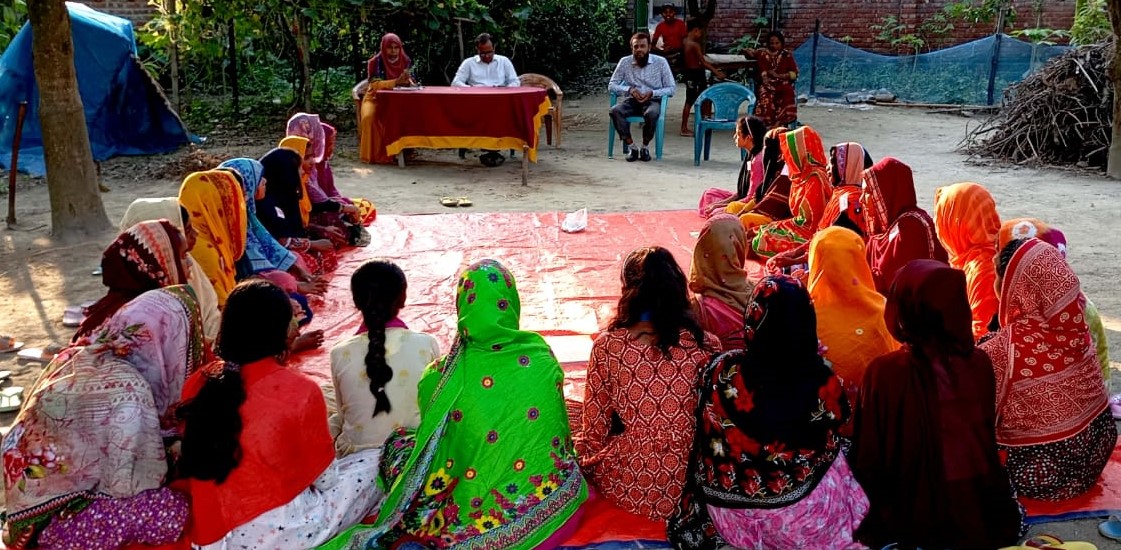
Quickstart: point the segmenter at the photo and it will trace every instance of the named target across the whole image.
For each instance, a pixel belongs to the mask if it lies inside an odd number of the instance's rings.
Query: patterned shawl
[[[319,115],[300,112],[292,116],[288,121],[286,135],[302,137],[308,140],[307,148],[303,156],[314,163],[318,163],[325,159],[326,143],[326,134],[320,119]]]
[[[160,428],[160,410],[153,389],[166,399],[178,397],[170,392],[182,386],[188,371],[203,361],[197,308],[188,287],[171,287],[147,292],[113,316],[96,340],[60,353],[37,380],[2,446],[10,539],[28,542],[36,530],[45,526],[55,514],[72,507],[79,508],[97,496],[127,498],[162,485],[167,471],[166,454]]]
[[[164,197],[160,198],[139,198],[130,203],[119,224],[119,231],[123,233],[135,224],[145,221],[167,219],[182,233],[184,229],[182,215],[178,201],[178,197]]]
[[[226,298],[236,283],[236,263],[245,253],[247,238],[247,213],[244,195],[235,177],[225,170],[211,170],[189,174],[181,186],[179,196],[180,202],[188,211],[193,226],[198,234],[198,241],[191,254],[202,268],[213,285],[219,301],[219,307],[224,306]]]
[[[999,308],[995,289],[996,271],[993,260],[997,253],[996,243],[1001,224],[992,195],[982,185],[966,182],[939,188],[935,191],[935,204],[934,219],[938,237],[948,254],[950,265],[965,272],[972,317],[972,330],[974,338],[979,338],[987,333],[987,327]]]
[[[692,292],[712,297],[725,303],[740,312],[746,309],[750,296],[750,290],[746,276],[744,261],[748,244],[744,228],[736,217],[725,214],[719,214],[709,219],[700,234],[692,256],[692,265],[689,276],[689,287]]]
[[[381,482],[390,488],[372,532],[359,527],[350,547],[385,548],[402,535],[413,535],[432,546],[482,549],[533,548],[547,539],[571,518],[587,497],[587,488],[575,458],[562,391],[563,372],[541,335],[519,329],[520,303],[513,276],[495,260],[483,260],[469,267],[460,277],[457,289],[458,335],[450,354],[429,367],[419,384],[421,423],[415,435],[415,449],[405,458],[397,476],[387,474],[386,464],[394,458],[383,459]],[[385,447],[390,454],[396,446],[392,437]]]
[[[183,261],[187,254],[185,236],[168,220],[138,222],[119,235],[105,250],[102,257],[103,283],[110,291],[90,308],[74,337],[74,341],[90,335],[121,307],[144,292],[172,285],[187,284],[188,276]]]
[[[1037,239],[1031,239],[1013,255],[1002,281],[999,318],[1002,327],[995,337],[980,346],[991,357],[997,381],[997,443],[1009,446],[1030,446],[1061,441],[1079,433],[1107,407],[1107,395],[1087,323],[1078,278],[1056,249]]]
[[[756,286],[745,319],[747,349],[729,351],[717,356],[702,374],[697,411],[697,430],[681,506],[669,522],[668,535],[677,548],[713,548],[721,546],[706,510],[706,504],[737,508],[779,508],[791,505],[810,494],[829,469],[840,450],[839,428],[847,421],[851,410],[838,380],[819,355],[813,305],[806,290],[794,279],[781,276],[765,278]]]
[[[827,160],[820,136],[810,127],[804,126],[786,133],[781,138],[781,148],[784,160],[790,171],[791,187],[789,199],[790,210],[793,214],[794,229],[804,240],[808,240],[816,230],[821,219],[832,192],[826,168]]]
[[[248,227],[245,254],[237,263],[237,270],[240,278],[264,271],[273,270],[287,271],[296,261],[295,255],[280,244],[265,228],[257,217],[256,210],[256,194],[264,172],[264,167],[259,161],[247,158],[236,158],[223,163],[218,167],[235,169],[242,177],[242,188],[246,206]]]

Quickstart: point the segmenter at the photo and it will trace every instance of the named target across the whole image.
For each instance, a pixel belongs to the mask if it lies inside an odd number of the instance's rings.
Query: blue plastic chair
[[[663,152],[665,120],[668,104],[669,95],[660,97],[661,107],[655,133],[655,158],[661,161]],[[614,125],[609,120],[608,149],[608,159],[613,158],[616,135]],[[641,116],[633,116],[627,118],[628,123],[643,123],[645,119]],[[617,96],[614,92],[610,92],[610,107],[614,107],[617,102]]]
[[[727,82],[711,86],[699,95],[694,104],[695,115],[694,132],[694,166],[700,166],[702,149],[704,160],[709,160],[713,130],[734,130],[740,115],[740,106],[747,101],[747,115],[753,114],[757,98],[750,89],[740,84]],[[703,118],[701,114],[703,101],[712,101],[713,107],[712,118]],[[741,160],[747,154],[741,150]]]

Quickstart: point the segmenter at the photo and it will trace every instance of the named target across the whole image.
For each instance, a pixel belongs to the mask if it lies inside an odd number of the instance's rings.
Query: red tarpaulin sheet
[[[697,235],[704,222],[694,210],[589,215],[588,229],[571,235],[558,229],[564,213],[491,213],[402,216],[382,215],[368,228],[373,238],[369,246],[342,254],[324,301],[313,304],[315,315],[310,329],[324,329],[327,346],[355,332],[362,321],[351,300],[349,287],[352,271],[370,258],[388,258],[403,268],[408,280],[408,301],[400,316],[412,329],[435,335],[445,353],[450,347],[456,324],[454,293],[458,274],[471,263],[486,258],[496,258],[509,268],[517,280],[522,308],[522,328],[546,335],[567,371],[584,367],[590,350],[591,337],[609,322],[620,294],[620,271],[623,258],[639,246],[660,245],[670,250],[687,273]],[[328,347],[296,357],[293,363],[321,384],[331,380]]]
[[[529,146],[528,160],[535,162],[538,134],[542,118],[551,105],[544,89],[525,87],[502,88],[442,87],[428,87],[420,89],[404,89],[380,90],[376,92],[376,116],[382,129],[387,154],[392,156],[407,148],[458,148],[503,150],[508,149],[521,150],[523,146]]]

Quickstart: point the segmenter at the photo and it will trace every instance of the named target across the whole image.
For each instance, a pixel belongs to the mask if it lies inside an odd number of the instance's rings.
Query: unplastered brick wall
[[[849,38],[850,45],[863,49],[887,53],[898,53],[888,44],[875,38],[879,32],[871,27],[881,23],[886,16],[893,15],[912,32],[929,17],[942,11],[951,0],[847,0],[781,0],[779,28],[786,35],[788,47],[795,48],[812,35],[816,20],[821,20],[821,33],[835,39]],[[709,28],[709,41],[718,45],[726,45],[746,34],[755,36],[759,29],[753,20],[772,11],[776,0],[718,0],[718,6],[715,17]],[[1037,13],[1035,0],[1015,0],[1013,4],[1016,10],[1014,29],[1036,27],[1069,30],[1073,21],[1075,0],[1043,0]],[[933,48],[947,47],[993,34],[996,23],[971,25],[955,21],[954,28],[941,44],[932,44]]]
[[[142,25],[150,20],[156,12],[156,7],[149,5],[148,0],[76,0],[79,2],[99,11],[131,20],[137,26]]]

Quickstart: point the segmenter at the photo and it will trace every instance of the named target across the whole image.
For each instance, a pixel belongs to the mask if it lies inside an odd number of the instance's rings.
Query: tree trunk
[[[32,49],[35,75],[39,90],[39,112],[51,208],[52,236],[64,240],[75,240],[108,230],[110,226],[100,195],[83,107],[78,91],[70,19],[64,0],[29,0],[27,6],[33,37]]]
[[[1113,57],[1111,65],[1110,74],[1113,85],[1113,106],[1112,139],[1107,162],[1107,175],[1112,178],[1121,179],[1121,0],[1107,0],[1108,7],[1113,29]]]
[[[312,112],[312,87],[310,61],[310,39],[305,18],[298,11],[293,18],[293,23],[295,30],[296,45],[302,83],[299,100],[304,112]]]

